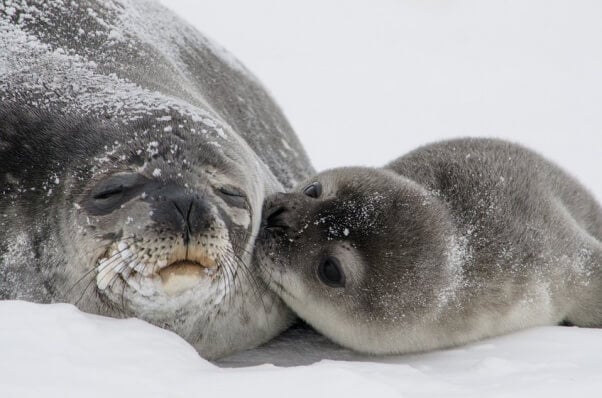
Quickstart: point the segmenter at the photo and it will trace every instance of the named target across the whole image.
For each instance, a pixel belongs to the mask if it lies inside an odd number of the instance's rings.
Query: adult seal
[[[311,166],[300,144],[283,115],[256,79],[237,61],[157,3],[141,1],[4,1],[0,6],[0,298],[73,303],[84,311],[116,317],[135,316],[179,333],[208,358],[215,358],[265,342],[289,325],[292,313],[257,277],[252,255],[260,221],[261,207],[265,196],[291,186],[311,173]]]
[[[334,341],[358,351],[380,354],[403,353],[448,347],[533,326],[566,323],[587,327],[602,327],[602,210],[591,195],[574,179],[550,162],[527,149],[507,142],[485,139],[465,139],[437,143],[417,149],[382,168],[344,168],[327,171],[305,181],[292,193],[275,195],[267,200],[265,211],[265,239],[256,247],[264,277],[269,284],[298,315]]]

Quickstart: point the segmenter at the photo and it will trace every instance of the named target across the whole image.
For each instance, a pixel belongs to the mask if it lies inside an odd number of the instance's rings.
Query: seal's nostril
[[[154,192],[149,201],[154,210],[150,218],[160,226],[169,228],[170,230],[183,236],[186,245],[196,236],[206,232],[209,228],[212,221],[211,209],[211,205],[203,196],[188,192],[181,187],[175,184],[170,184],[157,187],[158,192]]]
[[[268,220],[271,218],[277,217],[286,211],[286,208],[283,206],[276,206],[268,210],[267,218]]]
[[[171,200],[171,202],[174,206],[177,212],[181,218],[183,223],[184,235],[183,233],[185,245],[189,245],[190,237],[193,234],[191,221],[190,217],[192,208],[193,208],[195,201],[193,200],[184,199],[185,200]],[[185,208],[186,200],[190,203]]]
[[[286,222],[282,216],[289,210],[283,206],[277,206],[268,210],[268,212],[265,221],[265,229],[287,229],[290,227]]]

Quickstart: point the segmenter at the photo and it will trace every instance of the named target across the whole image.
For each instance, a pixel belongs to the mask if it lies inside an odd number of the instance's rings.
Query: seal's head
[[[213,358],[265,342],[285,328],[291,315],[282,301],[255,276],[252,254],[264,196],[292,186],[311,173],[311,165],[286,119],[255,77],[235,58],[156,2],[89,0],[82,6],[58,0],[40,2],[23,0],[0,9],[0,299],[21,299],[42,302],[56,301],[73,303],[84,310],[110,316],[135,316],[173,330],[190,342],[206,357]]]
[[[385,169],[357,168],[343,168],[324,172],[306,181],[290,193],[270,196],[264,206],[263,236],[257,250],[264,279],[300,317],[336,342],[359,351],[381,353],[419,350],[421,338],[416,336],[416,347],[400,347],[399,336],[405,335],[404,341],[413,341],[414,326],[438,316],[437,308],[443,308],[450,297],[446,293],[450,287],[447,267],[453,260],[450,256],[450,225],[443,216],[446,212],[432,194],[411,181]]]
[[[212,358],[263,342],[285,327],[291,320],[285,307],[256,276],[252,265],[252,255],[264,196],[282,186],[263,167],[252,150],[244,150],[246,144],[226,129],[208,120],[194,120],[176,112],[156,113],[128,126],[106,121],[65,115],[61,118],[21,108],[13,113],[4,112],[0,124],[2,165],[0,207],[3,218],[3,242],[22,242],[21,247],[8,248],[2,257],[3,267],[16,268],[13,273],[20,277],[7,287],[24,294],[37,288],[38,293],[27,299],[73,302],[84,310],[111,316],[135,316],[175,331],[194,344],[205,357]]]

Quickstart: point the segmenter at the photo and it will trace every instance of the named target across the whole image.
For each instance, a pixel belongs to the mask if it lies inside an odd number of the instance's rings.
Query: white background
[[[523,143],[556,161],[602,198],[602,180],[599,159],[602,154],[602,1],[532,1],[376,0],[364,1],[306,0],[300,1],[246,0],[162,0],[166,5],[239,58],[261,80],[284,110],[318,170],[341,165],[365,165],[380,166],[410,150],[434,140],[464,136],[493,136]]]

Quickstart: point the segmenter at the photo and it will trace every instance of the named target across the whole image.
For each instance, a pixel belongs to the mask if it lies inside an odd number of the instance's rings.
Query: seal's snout
[[[201,232],[208,227],[208,218],[209,210],[208,203],[205,201],[200,199],[198,195],[189,195],[179,194],[169,200],[175,210],[172,216],[174,223],[178,224],[184,230],[185,238],[185,242],[187,245],[191,235],[195,235]]]
[[[211,223],[211,214],[210,205],[206,199],[196,194],[187,192],[176,188],[157,196],[154,205],[153,219],[159,224],[167,226],[175,232],[180,233],[184,236],[185,243],[187,244],[191,237],[200,234],[209,228]]]
[[[286,222],[285,213],[289,211],[289,210],[282,206],[280,206],[269,209],[269,213],[266,218],[264,224],[266,229],[273,230],[283,230],[291,228]]]

